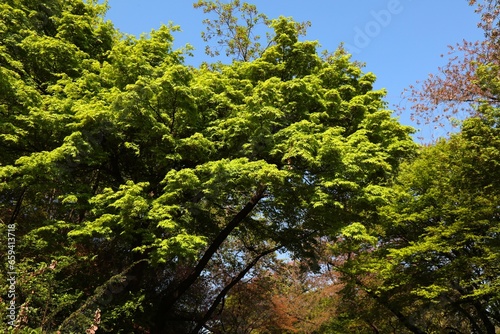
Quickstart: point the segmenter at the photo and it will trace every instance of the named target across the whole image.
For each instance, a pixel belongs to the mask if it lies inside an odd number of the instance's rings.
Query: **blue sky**
[[[340,42],[344,42],[347,50],[353,54],[353,59],[366,63],[365,72],[372,72],[378,77],[374,88],[386,88],[388,92],[386,99],[393,110],[400,104],[409,105],[400,97],[403,90],[418,80],[423,80],[431,73],[437,73],[437,67],[446,64],[447,45],[454,44],[463,40],[477,40],[482,38],[482,31],[477,28],[479,17],[469,5],[467,0],[293,0],[249,0],[254,5],[271,19],[281,15],[293,17],[297,21],[311,21],[312,25],[308,31],[307,40],[318,40],[322,48],[332,51],[336,49]],[[107,16],[121,32],[137,35],[148,32],[170,22],[180,26],[182,31],[175,34],[175,45],[179,47],[189,43],[195,47],[194,58],[186,60],[195,67],[203,61],[211,61],[204,53],[205,44],[199,34],[205,29],[201,22],[205,17],[201,9],[194,9],[192,5],[194,1],[144,0],[109,0],[110,9]],[[434,134],[433,128],[420,126],[418,136],[428,137]],[[418,127],[409,120],[409,110],[400,117],[402,123]]]

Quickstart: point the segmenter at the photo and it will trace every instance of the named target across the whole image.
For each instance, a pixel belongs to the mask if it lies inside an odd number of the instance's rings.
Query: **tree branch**
[[[197,325],[191,333],[194,334],[198,333],[203,328],[205,324],[210,318],[227,294],[235,285],[241,281],[244,277],[257,263],[261,258],[278,250],[284,246],[277,246],[261,253],[250,262],[237,276],[232,279],[230,283],[223,288],[217,296],[211,306],[205,314],[201,321]]]
[[[157,324],[164,322],[164,315],[168,313],[176,303],[187,291],[195,282],[199,277],[212,257],[234,229],[248,216],[253,209],[264,196],[264,194],[267,186],[261,185],[259,187],[247,204],[243,207],[217,236],[210,245],[201,258],[189,276],[182,281],[180,283],[174,290],[164,296],[160,302],[159,309],[157,316]]]

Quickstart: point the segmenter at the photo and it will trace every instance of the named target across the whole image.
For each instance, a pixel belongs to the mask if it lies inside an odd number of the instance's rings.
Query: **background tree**
[[[206,46],[206,53],[211,56],[219,56],[222,48],[226,48],[225,52],[227,56],[233,55],[237,60],[248,61],[256,58],[260,56],[265,46],[261,46],[259,41],[261,37],[255,33],[259,24],[268,26],[270,22],[266,15],[258,12],[256,6],[237,0],[227,3],[223,3],[219,1],[203,1],[201,0],[194,4],[194,8],[203,8],[203,13],[214,13],[216,18],[212,20],[208,18],[203,21],[207,28],[207,32],[202,32],[202,38],[206,42],[214,38],[218,38],[217,47]]]
[[[484,30],[485,39],[481,41],[465,41],[449,47],[449,61],[444,67],[440,67],[437,74],[430,74],[426,80],[410,87],[403,95],[412,105],[412,119],[418,123],[435,124],[436,127],[443,127],[449,124],[457,125],[457,121],[480,113],[478,106],[485,102],[491,105],[498,106],[498,87],[492,84],[492,79],[485,80],[488,72],[488,76],[498,77],[500,51],[498,47],[499,29],[499,22],[498,17],[500,5],[496,0],[486,0],[482,1],[470,0],[468,4],[476,6],[476,11],[481,17],[478,26]]]
[[[338,315],[337,310],[339,306],[338,291],[341,287],[334,272],[325,270],[314,273],[303,263],[296,261],[283,261],[270,267],[252,279],[244,282],[232,291],[228,297],[223,308],[221,308],[219,316],[213,319],[209,327],[211,331],[218,333],[319,333],[322,328]]]
[[[497,182],[500,137],[497,131],[498,116],[488,115],[483,110],[483,118],[472,118],[464,122],[461,133],[426,150],[400,177],[400,192],[394,199],[392,206],[383,211],[387,219],[383,246],[373,254],[380,254],[379,262],[373,265],[371,271],[380,273],[384,283],[377,288],[369,287],[401,308],[408,307],[412,312],[413,321],[428,332],[450,328],[461,332],[494,333],[499,324],[498,309],[498,234],[498,192],[500,188]],[[441,320],[436,320],[435,313],[440,314]]]
[[[202,21],[206,26],[206,32],[202,32],[202,37],[205,42],[216,39],[217,46],[206,45],[206,53],[212,57],[220,55],[220,52],[224,47],[226,56],[233,56],[235,60],[242,61],[248,61],[253,60],[261,56],[264,51],[273,43],[272,33],[269,29],[272,21],[264,14],[258,12],[256,6],[239,0],[234,0],[227,3],[223,3],[218,0],[214,1],[206,1],[200,0],[194,4],[194,8],[202,8],[204,13],[208,14],[211,13],[216,14],[214,19],[208,18]],[[299,35],[306,36],[306,30],[310,25],[310,21],[300,23],[295,22],[295,27]],[[266,36],[266,41],[263,46],[260,41],[264,32]]]
[[[450,331],[461,333],[495,333],[499,328],[498,315],[498,192],[500,188],[497,181],[499,155],[498,110],[498,54],[497,50],[498,6],[497,1],[485,1],[479,7],[483,20],[480,26],[484,28],[486,41],[474,44],[465,42],[459,49],[463,57],[457,56],[444,68],[439,76],[431,76],[424,84],[422,90],[413,89],[416,115],[439,123],[439,117],[449,117],[466,103],[469,116],[462,120],[460,132],[423,149],[415,160],[404,165],[397,179],[391,200],[379,210],[380,218],[379,224],[367,225],[365,229],[359,228],[353,238],[353,231],[344,229],[340,235],[342,241],[335,246],[335,253],[349,259],[339,268],[349,290],[345,297],[348,301],[355,297],[374,307],[359,309],[348,317],[373,317],[376,329],[387,325],[387,319],[396,319],[397,332],[428,333]],[[439,105],[444,105],[444,113],[433,120],[428,117]],[[377,242],[368,242],[375,237]],[[386,312],[390,315],[381,317]]]

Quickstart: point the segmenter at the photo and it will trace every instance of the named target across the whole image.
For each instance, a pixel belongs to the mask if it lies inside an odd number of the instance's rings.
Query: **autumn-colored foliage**
[[[283,261],[271,271],[264,272],[249,281],[241,283],[233,290],[220,311],[220,315],[213,320],[213,325],[208,327],[216,333],[294,333],[309,334],[316,333],[322,328],[328,325],[337,314],[340,307],[339,291],[344,287],[338,278],[339,273],[329,270],[313,274],[306,268],[296,261]]]
[[[479,114],[478,105],[485,102],[495,105],[499,105],[498,87],[493,86],[484,80],[484,72],[488,72],[494,75],[499,72],[500,52],[498,28],[499,10],[498,2],[493,0],[479,1],[471,0],[469,5],[476,5],[476,12],[480,14],[481,19],[478,26],[484,30],[485,39],[481,41],[463,41],[454,45],[450,45],[448,53],[441,57],[448,57],[448,62],[442,67],[438,67],[438,74],[429,74],[428,79],[411,86],[401,94],[411,105],[411,119],[418,124],[432,124],[436,127],[444,127],[450,124],[457,127],[460,119]],[[401,107],[400,112],[407,112]]]

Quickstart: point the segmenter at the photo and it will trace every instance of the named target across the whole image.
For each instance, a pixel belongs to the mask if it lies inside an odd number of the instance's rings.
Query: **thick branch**
[[[237,276],[232,279],[230,283],[223,288],[217,296],[211,306],[205,314],[202,320],[198,322],[198,324],[195,329],[190,333],[194,334],[199,333],[204,326],[207,321],[208,321],[227,294],[234,286],[242,280],[245,276],[257,263],[261,258],[278,250],[284,246],[278,246],[261,253],[250,262]]]
[[[474,307],[486,330],[486,333],[491,334],[495,334],[496,332],[495,326],[491,321],[488,315],[488,313],[483,306],[478,300],[472,300],[471,305]],[[465,288],[461,287],[457,282],[453,282],[452,284],[455,289],[464,297],[466,297],[471,294],[467,292]]]
[[[364,285],[358,278],[354,278],[357,285],[359,285],[369,296],[375,300],[380,304],[385,307],[396,316],[401,323],[409,330],[413,333],[418,334],[428,334],[419,328],[415,325],[404,315],[398,310],[391,306],[390,303],[384,300],[379,296],[367,289]]]
[[[167,314],[175,304],[187,291],[195,282],[199,277],[212,257],[234,229],[246,218],[264,195],[266,188],[265,186],[260,186],[249,201],[234,217],[220,233],[216,237],[205,252],[189,276],[180,283],[174,290],[163,297],[159,307],[158,315],[158,320],[163,319],[163,316]]]
[[[27,189],[25,186],[22,190],[20,195],[17,201],[15,207],[13,211],[10,219],[9,224],[14,224],[21,210],[23,200],[26,193]]]

